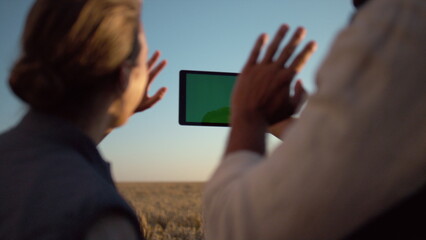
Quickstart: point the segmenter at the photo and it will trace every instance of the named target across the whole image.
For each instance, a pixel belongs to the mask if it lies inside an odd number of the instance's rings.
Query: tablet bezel
[[[220,126],[225,127],[230,125],[226,123],[212,123],[194,122],[190,122],[186,121],[186,78],[187,74],[202,74],[206,75],[227,76],[238,76],[238,73],[228,72],[220,72],[208,71],[188,70],[180,70],[179,75],[179,124],[185,126]]]

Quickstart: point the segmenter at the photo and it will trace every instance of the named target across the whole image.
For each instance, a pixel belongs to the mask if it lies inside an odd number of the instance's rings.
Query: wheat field
[[[146,239],[151,240],[203,240],[203,232],[201,210],[201,198],[203,183],[117,183],[117,187],[121,193],[133,207],[140,218],[141,223]]]

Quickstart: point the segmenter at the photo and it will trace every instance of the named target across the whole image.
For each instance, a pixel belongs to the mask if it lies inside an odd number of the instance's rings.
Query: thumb
[[[145,97],[147,98],[143,99],[141,104],[140,105],[136,110],[136,112],[140,112],[148,109],[152,107],[163,98],[167,91],[167,88],[163,87],[157,91],[154,95],[150,97]]]
[[[295,109],[302,105],[305,99],[306,99],[307,93],[304,87],[303,86],[302,82],[300,79],[296,81],[294,94],[292,98],[291,97],[291,102],[293,106]]]

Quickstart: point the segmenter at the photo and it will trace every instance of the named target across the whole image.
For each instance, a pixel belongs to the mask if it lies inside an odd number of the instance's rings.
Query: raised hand
[[[303,39],[306,34],[306,29],[299,27],[291,39],[280,53],[279,46],[289,29],[289,25],[282,25],[279,29],[273,40],[267,49],[264,57],[260,59],[259,55],[267,41],[268,35],[262,34],[257,40],[249,58],[241,73],[235,86],[232,101],[232,120],[253,116],[262,118],[268,126],[290,117],[295,111],[300,103],[305,92],[299,80],[296,84],[294,97],[290,95],[290,86],[296,74],[300,72],[312,54],[316,49],[316,43],[312,41],[308,43],[300,53],[295,56],[294,60],[288,61],[294,54],[296,48]]]
[[[157,62],[160,56],[160,52],[156,51],[153,55],[148,61],[147,63],[149,75],[148,76],[148,81],[147,86],[140,104],[135,111],[136,112],[140,112],[148,109],[155,105],[158,102],[163,98],[167,90],[166,86],[161,88],[152,96],[148,96],[148,92],[152,83],[158,74],[163,70],[167,63],[166,59],[157,64]]]

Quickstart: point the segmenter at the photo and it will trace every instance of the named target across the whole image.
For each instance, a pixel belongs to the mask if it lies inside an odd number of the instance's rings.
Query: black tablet
[[[182,125],[205,126],[229,126],[230,106],[232,90],[238,74],[237,73],[221,72],[181,70],[179,80],[179,124]]]

